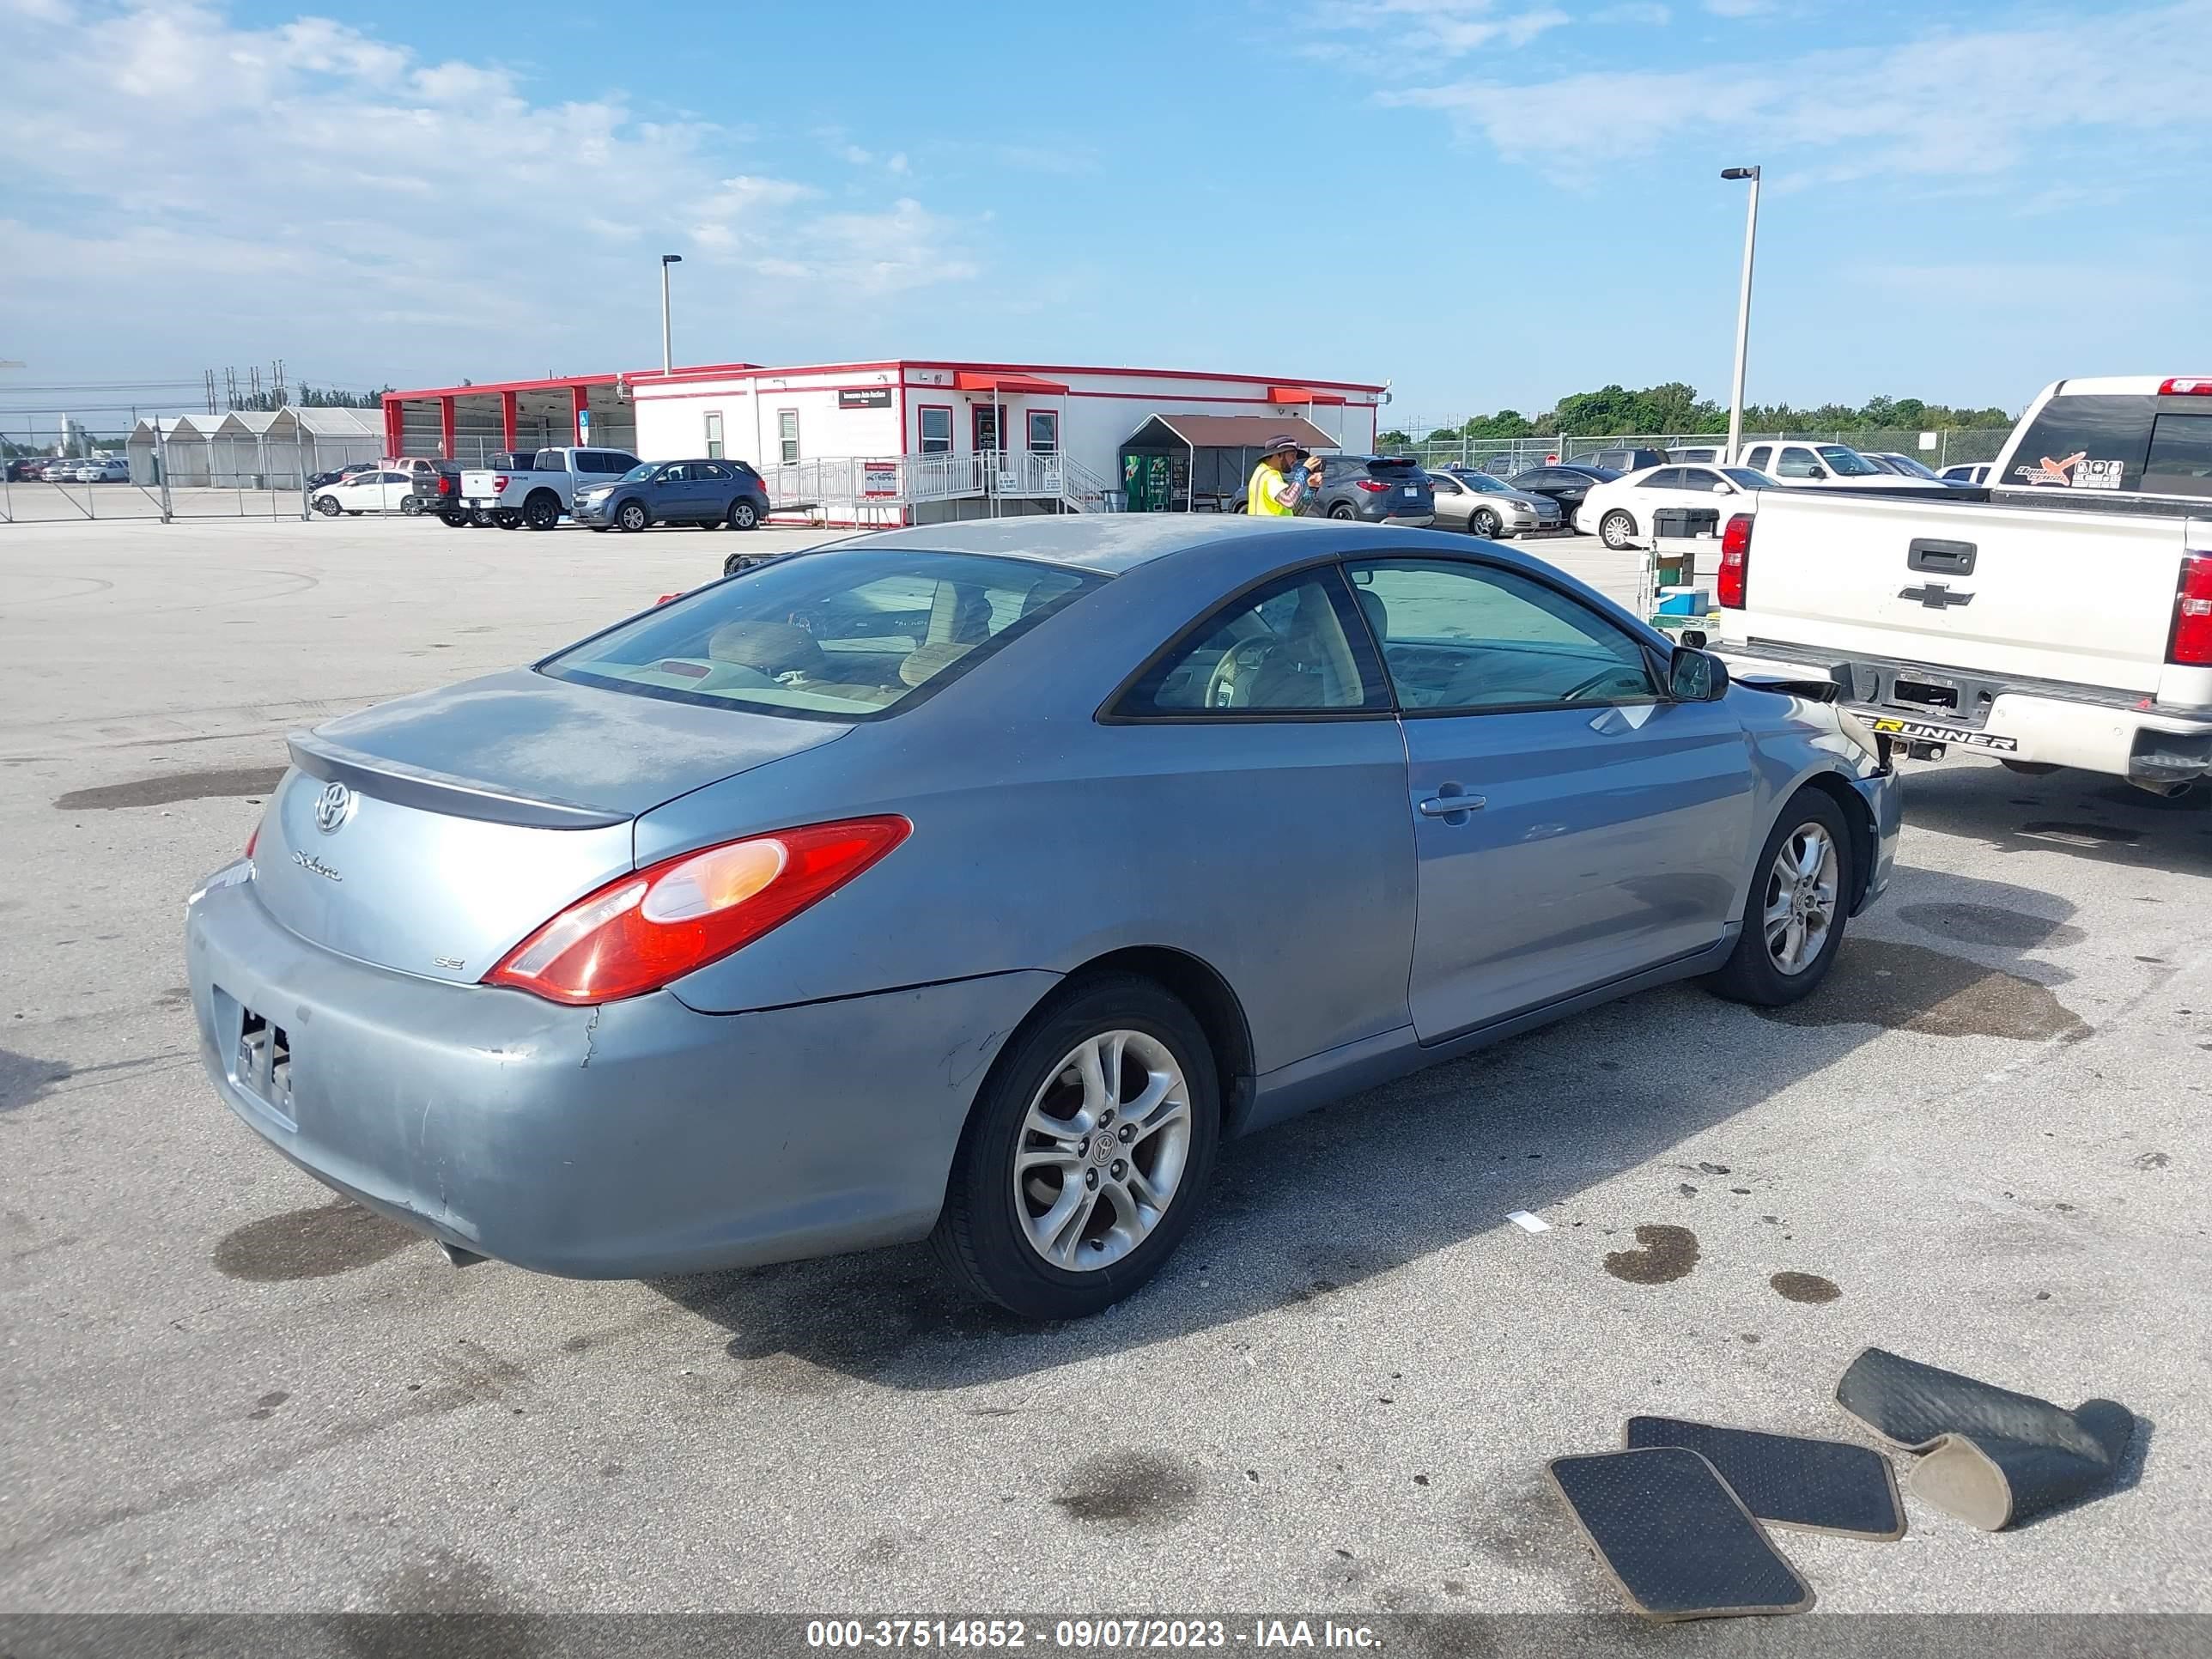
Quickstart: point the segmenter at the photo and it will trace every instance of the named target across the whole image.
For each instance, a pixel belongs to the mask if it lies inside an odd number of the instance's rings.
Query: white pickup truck
[[[512,457],[517,465],[464,471],[460,483],[460,505],[465,510],[486,515],[493,524],[509,530],[524,525],[533,530],[550,530],[571,507],[575,489],[594,483],[611,482],[639,464],[638,458],[627,452],[596,447],[562,447],[538,449],[524,466],[522,455]]]
[[[1832,680],[1842,704],[1911,755],[1935,758],[1954,746],[2033,774],[2068,766],[2115,775],[2158,794],[2179,794],[2212,773],[2212,379],[2130,377],[2061,380],[2040,393],[2021,419],[1981,489],[1935,484],[1914,494],[1774,489],[1725,526],[1715,593],[1721,608],[1712,646],[1735,669]]]

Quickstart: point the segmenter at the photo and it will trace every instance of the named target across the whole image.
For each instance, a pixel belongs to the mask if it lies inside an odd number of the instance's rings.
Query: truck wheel
[[[1613,550],[1625,550],[1630,548],[1637,530],[1632,517],[1626,512],[1615,511],[1606,514],[1600,523],[1600,537],[1605,546]]]
[[[647,513],[641,503],[634,501],[623,503],[616,514],[616,522],[622,530],[628,532],[642,532],[647,526],[648,520]]]
[[[404,516],[418,516],[423,512],[423,506],[420,498],[411,495],[403,498],[399,510]]]
[[[1850,837],[1840,806],[1826,793],[1808,786],[1787,801],[1759,854],[1744,908],[1739,939],[1727,963],[1706,981],[1709,989],[1728,1000],[1765,1007],[1795,1003],[1817,988],[1830,969],[1844,934],[1856,886]]]
[[[561,505],[557,495],[550,490],[540,490],[532,493],[527,500],[522,512],[523,521],[533,531],[549,531],[555,527],[561,515]]]
[[[446,511],[438,514],[441,522],[449,527],[468,527],[471,522],[470,515],[465,512],[456,511]]]
[[[496,527],[509,531],[518,528],[522,520],[520,513],[512,509],[494,509],[490,514],[491,521]]]
[[[326,517],[335,517],[339,515],[342,510],[335,497],[325,495],[316,498],[314,504],[316,510]]]
[[[759,527],[760,515],[753,501],[749,497],[738,497],[732,504],[728,510],[726,520],[730,528],[738,531],[751,531]]]

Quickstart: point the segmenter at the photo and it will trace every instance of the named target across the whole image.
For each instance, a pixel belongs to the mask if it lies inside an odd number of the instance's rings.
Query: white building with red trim
[[[1304,429],[1307,422],[1348,453],[1373,450],[1383,385],[1252,374],[1104,367],[899,360],[781,368],[732,364],[390,393],[386,399],[386,440],[395,452],[475,459],[495,425],[504,449],[583,441],[630,448],[643,459],[730,458],[752,462],[769,481],[772,500],[795,515],[832,523],[890,524],[1118,505],[1123,444],[1157,415],[1246,416]]]

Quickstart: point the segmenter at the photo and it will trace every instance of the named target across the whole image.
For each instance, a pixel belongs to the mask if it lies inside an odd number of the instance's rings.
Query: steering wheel
[[[1241,641],[1224,652],[1212,672],[1205,687],[1203,706],[1209,708],[1234,708],[1238,682],[1261,668],[1277,647],[1278,642],[1272,639]]]

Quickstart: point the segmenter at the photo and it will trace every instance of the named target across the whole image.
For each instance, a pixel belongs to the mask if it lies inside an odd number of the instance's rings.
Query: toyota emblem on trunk
[[[315,823],[323,834],[332,834],[341,828],[350,815],[356,801],[355,794],[343,783],[332,781],[321,793],[315,807]]]

